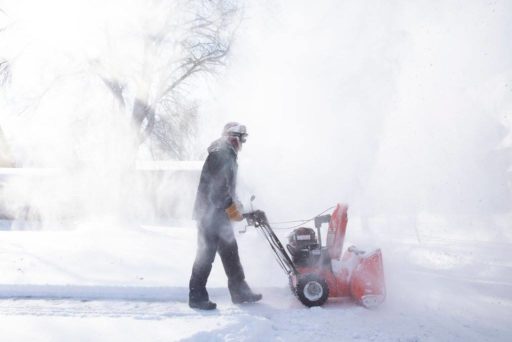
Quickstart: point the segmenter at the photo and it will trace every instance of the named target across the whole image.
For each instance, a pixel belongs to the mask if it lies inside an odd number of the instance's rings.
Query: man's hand
[[[234,201],[229,207],[225,209],[226,212],[230,220],[235,221],[241,221],[243,220],[242,211],[241,213],[242,210]]]

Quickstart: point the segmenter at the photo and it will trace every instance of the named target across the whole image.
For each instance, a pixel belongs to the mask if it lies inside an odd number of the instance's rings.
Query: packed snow
[[[212,299],[218,303],[218,311],[202,312],[188,308],[188,281],[195,250],[195,228],[192,222],[184,227],[154,226],[135,226],[120,230],[99,226],[94,228],[69,231],[0,231],[0,267],[2,271],[0,290],[0,319],[2,323],[2,341],[65,341],[71,339],[75,341],[176,341],[271,341],[352,340],[375,341],[507,341],[512,335],[511,317],[512,301],[512,249],[510,240],[492,241],[479,241],[425,237],[420,242],[411,235],[410,239],[393,236],[366,235],[356,219],[348,225],[348,244],[380,243],[383,251],[387,286],[387,301],[377,309],[368,310],[346,299],[330,300],[323,307],[305,308],[289,291],[286,277],[275,261],[265,240],[253,227],[244,234],[236,234],[249,283],[265,296],[261,303],[236,306],[230,302],[221,263],[216,261],[208,285]],[[283,239],[287,230],[276,230]]]

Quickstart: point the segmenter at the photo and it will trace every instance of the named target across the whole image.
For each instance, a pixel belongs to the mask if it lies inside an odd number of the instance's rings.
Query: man
[[[238,200],[236,194],[237,156],[248,135],[245,126],[235,122],[225,124],[221,138],[213,142],[208,149],[209,154],[203,166],[194,207],[194,217],[198,222],[198,241],[197,254],[193,267],[189,285],[189,307],[205,310],[212,310],[216,308],[216,304],[210,301],[206,287],[207,280],[216,254],[218,251],[228,279],[228,286],[233,303],[255,302],[261,299],[263,295],[253,293],[246,282],[244,272],[239,257],[238,248],[231,221],[242,221],[241,205]]]

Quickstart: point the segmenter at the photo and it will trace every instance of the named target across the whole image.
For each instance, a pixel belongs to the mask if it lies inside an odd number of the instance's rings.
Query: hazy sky
[[[512,75],[512,7],[509,2],[459,1],[450,2],[408,1],[379,2],[375,1],[267,1],[262,5],[251,3],[240,31],[230,67],[211,105],[211,111],[228,119],[238,119],[248,124],[250,136],[241,161],[241,177],[273,207],[288,205],[301,212],[321,209],[337,201],[347,201],[358,211],[438,212],[445,213],[489,213],[509,210],[512,203],[510,168],[512,164],[511,143]]]
[[[189,94],[202,99],[200,129],[196,142],[198,150],[205,150],[209,142],[217,137],[225,121],[238,120],[248,125],[250,137],[240,156],[240,190],[245,198],[255,192],[261,206],[288,216],[311,214],[339,202],[348,202],[355,213],[397,212],[414,214],[425,211],[436,213],[491,214],[511,210],[512,124],[512,4],[508,1],[339,1],[255,0],[245,2],[244,14],[227,68]],[[112,99],[93,70],[92,60],[101,59],[103,68],[115,75],[127,75],[140,53],[133,39],[128,39],[146,19],[159,13],[147,10],[145,1],[13,1],[0,1],[8,16],[1,15],[2,25],[10,24],[0,37],[0,55],[13,61],[12,85],[0,96],[2,127],[20,158],[33,158],[53,163],[74,160],[78,154],[86,159],[115,164],[115,157],[124,152],[125,135],[118,117],[112,114]]]

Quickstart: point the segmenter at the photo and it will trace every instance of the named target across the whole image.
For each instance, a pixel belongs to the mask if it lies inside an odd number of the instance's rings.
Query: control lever
[[[248,224],[244,226],[244,228],[240,230],[239,231],[240,234],[246,233],[247,229],[247,227],[254,224],[252,219],[249,215],[243,214],[242,216],[247,219]],[[255,195],[252,195],[250,198],[250,202],[251,212],[254,212],[253,205],[253,203],[252,203],[255,199]]]

